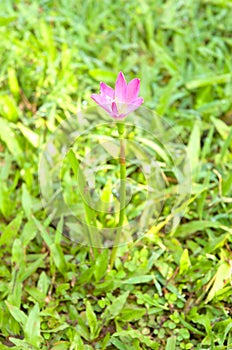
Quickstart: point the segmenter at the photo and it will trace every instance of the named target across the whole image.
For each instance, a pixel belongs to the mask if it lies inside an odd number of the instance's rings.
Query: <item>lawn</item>
[[[0,4],[0,46],[1,54],[0,79],[0,259],[0,349],[79,350],[103,349],[136,350],[146,349],[169,350],[182,349],[232,350],[232,117],[232,2],[228,0],[130,0],[85,0],[3,0]],[[138,77],[141,81],[140,95],[144,100],[143,105],[124,119],[125,123],[126,167],[124,226],[118,230],[121,208],[121,172],[119,155],[120,143],[115,120],[93,102],[90,94],[99,93],[99,83],[104,82],[113,87],[119,71],[124,72],[127,82]],[[119,236],[118,246],[114,243],[117,232]]]

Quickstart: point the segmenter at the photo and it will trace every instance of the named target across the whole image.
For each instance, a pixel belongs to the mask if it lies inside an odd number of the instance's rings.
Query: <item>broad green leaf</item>
[[[55,236],[55,243],[56,245],[60,245],[61,243],[63,230],[64,222],[63,216],[61,216],[59,221],[57,225]]]
[[[57,244],[53,243],[49,248],[50,248],[51,254],[55,264],[59,271],[63,274],[65,274],[67,270],[67,266],[66,262],[61,246]]]
[[[20,89],[16,73],[15,69],[13,67],[9,67],[8,70],[8,79],[9,85],[11,92],[14,96],[17,100],[18,98],[20,93]]]
[[[226,262],[224,262],[220,264],[216,273],[212,280],[208,283],[211,284],[213,280],[213,285],[206,299],[206,303],[210,302],[225,285],[228,281],[229,282],[231,275],[231,266]]]
[[[28,342],[30,344],[38,348],[40,347],[41,340],[40,329],[40,316],[39,305],[37,304],[35,304],[31,310],[28,317],[26,322],[24,326],[24,330],[25,338]]]
[[[178,66],[174,59],[171,56],[168,51],[166,47],[163,47],[160,45],[154,40],[151,41],[151,46],[156,58],[170,73],[175,75],[178,70]]]
[[[4,346],[6,345],[1,344],[1,350],[9,350],[9,346]],[[20,350],[22,349],[18,347],[14,347],[14,350]]]
[[[16,345],[17,346],[13,348],[16,350],[31,350],[31,345],[29,344],[24,340],[18,339],[19,338],[10,337],[9,339],[12,343]]]
[[[83,272],[77,280],[77,283],[80,284],[84,284],[90,281],[90,280],[94,273],[95,267],[96,266],[93,266],[89,268]]]
[[[171,336],[173,337],[168,338],[167,343],[165,349],[166,350],[175,350],[176,348],[176,336]]]
[[[8,17],[4,16],[1,16],[0,19],[0,26],[5,26],[14,21],[17,19],[17,16],[12,16]]]
[[[13,155],[19,164],[20,166],[21,162],[22,156],[23,153],[21,147],[18,142],[15,134],[12,129],[10,125],[7,121],[2,118],[0,118],[0,138],[6,145],[9,150]]]
[[[14,203],[10,197],[11,196],[11,192],[7,187],[3,180],[0,177],[0,208],[1,212],[5,218],[10,218],[14,210],[16,203]]]
[[[118,281],[114,279],[111,279],[107,280],[107,279],[102,283],[98,283],[95,288],[96,288],[94,294],[99,295],[100,295],[105,292],[112,291],[116,289],[121,286],[121,281]]]
[[[70,327],[67,323],[62,323],[61,325],[51,329],[52,328],[44,330],[42,331],[45,333],[56,333],[60,331],[62,331]],[[42,311],[41,313],[41,317],[43,315]]]
[[[210,335],[212,332],[212,328],[210,318],[208,315],[202,315],[198,313],[196,309],[193,309],[191,317],[191,319],[194,323],[202,325],[204,327],[207,334],[208,335]]]
[[[184,249],[184,250],[181,256],[180,261],[180,275],[181,275],[188,271],[188,269],[191,265],[190,259],[189,258],[188,249]]]
[[[22,186],[22,205],[25,212],[28,218],[30,218],[32,211],[32,200],[30,194],[27,189],[26,185],[24,183]]]
[[[48,246],[52,245],[53,241],[50,236],[48,232],[47,231],[47,225],[42,225],[42,223],[33,216],[32,218],[37,228],[39,229],[41,236],[47,245]]]
[[[77,178],[79,169],[79,163],[73,150],[71,148],[67,154],[68,159],[70,163],[72,169],[76,178]]]
[[[145,308],[123,308],[123,309],[120,316],[120,320],[121,320],[125,322],[130,322],[141,319],[144,315],[147,312]]]
[[[202,2],[215,5],[220,6],[223,8],[225,7],[232,8],[232,3],[230,1],[224,0],[205,0]]]
[[[32,263],[26,265],[26,267],[22,270],[19,271],[19,278],[22,282],[34,273],[39,267],[43,266],[45,257],[48,255],[46,254],[40,254],[38,258]]]
[[[218,222],[214,221],[197,221],[193,220],[195,221],[190,221],[189,223],[179,226],[175,232],[175,236],[178,237],[187,237],[199,231],[202,231],[208,228],[220,228],[221,226],[222,225]]]
[[[45,272],[46,271],[42,271],[39,278],[37,285],[38,290],[39,290],[45,295],[47,294],[50,284],[50,280]]]
[[[99,235],[97,230],[94,229],[94,227],[97,227],[96,219],[96,215],[95,212],[89,204],[92,201],[88,192],[84,191],[84,187],[86,186],[86,180],[83,172],[80,166],[79,167],[79,162],[73,150],[71,148],[67,154],[68,159],[73,170],[75,176],[78,182],[80,193],[84,207],[85,211],[85,219],[88,227],[89,241],[90,246],[94,248],[97,247],[101,247],[101,243]],[[97,253],[96,249],[94,249],[94,250],[94,254],[96,257]]]
[[[113,344],[117,349],[122,350],[131,350],[131,347],[127,346],[122,342],[119,339],[112,337],[110,341],[112,345]]]
[[[9,302],[5,301],[5,302],[7,306],[9,311],[15,320],[21,324],[21,326],[24,326],[26,323],[28,318],[27,317],[24,312],[19,309],[19,308],[15,306],[10,304]]]
[[[228,233],[226,234],[222,234],[218,237],[214,238],[208,242],[208,243],[205,247],[204,251],[209,254],[213,252],[217,249],[225,245],[225,243],[228,239],[230,235]]]
[[[230,132],[231,131],[229,126],[228,126],[221,120],[214,117],[211,117],[211,121],[212,121],[216,129],[221,136],[224,140],[227,140],[228,136],[229,136]]]
[[[108,320],[109,320],[116,317],[116,316],[120,314],[121,310],[123,309],[127,299],[129,295],[129,291],[125,292],[115,299],[110,306],[108,306],[104,312],[102,317],[107,319]]]
[[[168,310],[168,307],[164,305],[158,300],[157,300],[146,293],[142,293],[138,291],[136,294],[136,297],[143,302],[143,304],[150,306],[154,306],[159,309],[162,310]]]
[[[230,322],[227,326],[224,332],[222,341],[221,345],[223,346],[224,343],[227,338],[228,335],[231,331],[232,327],[232,323],[230,320]],[[229,344],[229,341],[228,344],[228,345],[232,345],[232,343]],[[229,350],[229,348],[227,349]]]
[[[101,196],[101,206],[100,210],[103,212],[106,212],[108,210],[109,206],[109,205],[112,201],[112,182],[111,178],[109,178],[106,183],[102,191]]]
[[[104,275],[105,275],[107,270],[108,264],[109,250],[107,249],[103,249],[101,253],[96,259],[95,266],[94,275],[97,283]]]
[[[53,350],[69,350],[69,345],[67,341],[59,341],[57,344],[53,345],[54,346],[50,349]]]
[[[21,131],[25,138],[30,144],[36,148],[39,146],[39,135],[21,123],[20,122],[16,124],[18,125],[17,126],[20,131]]]
[[[89,329],[86,324],[86,320],[84,320],[79,314],[76,316],[76,320],[78,323],[76,329],[77,333],[83,338],[88,341],[90,340],[90,334]]]
[[[147,283],[152,281],[153,279],[154,281],[154,276],[152,275],[142,275],[140,276],[132,277],[127,279],[127,280],[122,281],[123,284],[134,284]]]
[[[26,223],[23,228],[20,236],[20,240],[22,241],[24,247],[26,247],[29,243],[30,241],[34,239],[37,234],[38,230],[37,226],[35,225],[34,221],[31,220],[27,222]]]
[[[229,155],[228,150],[230,148],[232,152],[232,127],[230,127],[230,131],[228,135],[228,138],[227,136],[221,150],[221,156],[220,158],[222,162],[223,162],[223,161],[227,154],[228,155]]]
[[[67,270],[67,266],[66,262],[62,249],[60,245],[55,243],[51,238],[48,233],[45,227],[43,227],[39,221],[34,218],[33,219],[34,221],[39,230],[42,237],[46,243],[50,250],[52,258],[58,270],[63,274],[65,274]]]
[[[74,338],[71,344],[70,350],[85,350],[85,346],[81,338],[78,334],[75,334]]]
[[[199,334],[197,335],[205,336],[205,333],[201,331],[200,331],[195,327],[194,327],[189,323],[180,315],[178,316],[180,321],[183,326],[189,330],[194,334]]]
[[[168,164],[170,164],[170,159],[168,154],[163,147],[156,142],[151,141],[151,140],[139,137],[137,137],[137,141],[140,141],[141,143],[150,147]]]
[[[90,70],[89,71],[89,75],[93,78],[98,81],[111,82],[115,80],[115,74],[110,71],[108,71],[100,69],[92,69]]]
[[[23,246],[21,240],[16,238],[13,243],[12,250],[12,262],[14,265],[15,263],[18,269],[24,265],[24,259],[25,259],[24,255],[24,251]]]
[[[47,22],[42,19],[41,19],[38,25],[39,25],[39,31],[43,42],[46,47],[46,51],[48,55],[48,58],[50,62],[54,62],[54,61],[56,58],[57,53],[56,52],[55,42],[54,38],[53,27],[49,26]]]
[[[18,111],[16,103],[13,97],[7,95],[3,95],[1,96],[0,97],[0,113],[3,117],[11,122],[17,122],[18,118]]]
[[[102,341],[101,344],[102,350],[106,350],[108,345],[110,342],[111,334],[109,333],[108,332]]]
[[[30,287],[26,286],[25,285],[24,289],[33,299],[34,301],[38,302],[40,306],[45,304],[45,300],[46,294],[43,294],[38,288],[31,286]]]
[[[23,290],[23,286],[22,282],[18,279],[18,271],[15,269],[13,273],[12,272],[11,285],[13,286],[11,290],[9,290],[9,294],[8,295],[7,300],[10,304],[20,308],[21,303],[22,299]],[[23,264],[22,267],[23,269]]]
[[[228,73],[230,74],[224,74],[220,75],[220,74],[209,76],[200,77],[200,78],[187,82],[186,85],[187,89],[191,90],[205,86],[217,84],[223,84],[232,81],[232,74]]]
[[[97,337],[98,337],[100,331],[100,327],[98,322],[97,319],[96,314],[95,314],[93,309],[92,306],[89,301],[86,301],[86,314],[87,320],[90,330],[90,335],[92,340],[93,340]]]
[[[213,126],[211,126],[207,135],[207,138],[205,139],[203,147],[201,153],[201,159],[203,162],[205,158],[211,153],[213,138],[215,130],[215,127]]]
[[[156,108],[156,113],[157,113],[162,116],[163,115],[166,113],[170,104],[173,93],[175,93],[177,82],[175,78],[174,77],[162,91],[162,93],[160,97],[158,105]]]
[[[222,192],[224,196],[230,196],[232,192],[232,173],[229,173],[226,178],[223,179],[222,188]]]
[[[137,339],[143,344],[144,344],[150,348],[148,349],[158,350],[159,348],[159,343],[156,342],[150,339],[149,337],[142,335],[142,333],[136,330],[122,330],[122,331],[114,333],[114,337],[116,337],[116,336],[123,339],[124,337],[126,338]]]
[[[10,246],[17,235],[21,225],[23,216],[22,217],[22,213],[19,213],[13,220],[4,230],[0,238],[0,245],[6,244],[9,246]]]

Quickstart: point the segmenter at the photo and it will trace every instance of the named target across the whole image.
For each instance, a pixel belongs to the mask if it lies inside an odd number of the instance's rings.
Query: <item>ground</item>
[[[228,0],[164,1],[158,0],[46,1],[4,0],[0,5],[1,64],[0,69],[0,255],[2,263],[0,269],[0,348],[65,350],[116,349],[122,350],[155,349],[167,350],[182,349],[232,349],[231,287],[232,209],[231,191],[232,187],[232,44],[231,33],[232,3]],[[144,109],[139,116],[146,129],[136,129],[136,125],[127,128],[126,138],[145,146],[151,160],[155,158],[160,170],[153,185],[163,189],[166,200],[154,206],[160,213],[156,218],[153,210],[148,211],[142,233],[118,248],[115,261],[110,264],[111,248],[91,249],[87,240],[85,246],[65,233],[62,214],[55,221],[43,207],[39,166],[45,146],[57,127],[67,119],[79,121],[81,110],[87,127],[92,123],[87,118],[90,108],[96,108],[89,95],[99,92],[99,85],[101,81],[113,86],[119,71],[123,71],[128,81],[136,77],[141,79],[141,95],[144,99]],[[75,204],[75,170],[79,163],[91,150],[93,139],[100,143],[98,136],[104,134],[106,141],[112,136],[117,144],[117,134],[111,117],[103,114],[107,125],[94,127],[91,132],[80,137],[81,145],[73,144],[73,150],[68,153],[61,172],[62,187],[71,206]],[[126,219],[137,218],[136,224],[141,224],[143,210],[149,207],[145,194],[146,180],[139,166],[128,162],[127,175],[133,185]],[[108,159],[107,165],[96,172],[96,187],[102,198],[113,196],[117,207],[117,184],[119,169],[117,161]],[[110,212],[105,215],[98,211],[96,218],[98,226],[114,227],[117,218]],[[158,122],[165,126],[162,132],[163,143],[156,140]],[[172,210],[171,189],[177,194],[178,210]],[[175,163],[164,152],[166,138]],[[187,154],[179,165],[176,157],[179,149]],[[175,176],[174,167],[180,165],[182,178]],[[186,192],[180,192],[181,184],[189,180]],[[55,185],[48,175],[44,184]]]

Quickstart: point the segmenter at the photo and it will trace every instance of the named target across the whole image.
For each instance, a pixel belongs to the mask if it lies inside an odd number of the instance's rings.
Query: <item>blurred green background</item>
[[[143,349],[232,349],[231,287],[232,159],[232,2],[228,0],[164,1],[83,0],[32,1],[2,0],[0,6],[0,46],[1,54],[0,77],[0,259],[0,348],[65,350],[100,349],[138,350]],[[93,259],[88,248],[72,243],[51,225],[41,205],[38,181],[38,168],[39,156],[49,136],[61,122],[94,104],[90,97],[91,93],[99,91],[99,82],[103,81],[112,86],[120,69],[128,80],[138,76],[141,80],[141,94],[147,107],[177,126],[193,169],[191,198],[186,204],[187,208],[178,228],[170,234],[164,233],[165,217],[141,240],[119,249],[114,269],[108,270],[109,253],[106,249]]]

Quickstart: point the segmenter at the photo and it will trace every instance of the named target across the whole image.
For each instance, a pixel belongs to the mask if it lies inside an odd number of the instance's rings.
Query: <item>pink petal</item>
[[[92,94],[91,97],[97,104],[101,105],[103,103],[102,100],[102,96],[98,94]]]
[[[101,95],[106,96],[108,96],[113,99],[114,97],[114,91],[111,87],[106,84],[102,82],[101,81],[100,86]]]
[[[141,97],[136,98],[135,100],[131,101],[131,104],[136,105],[138,108],[144,101],[145,100]]]
[[[113,111],[112,115],[113,117],[117,117],[118,115],[118,110],[117,106],[115,102],[113,102],[112,105],[112,113]]]
[[[122,72],[121,71],[118,75],[115,86],[115,99],[116,97],[119,101],[120,102],[126,101],[126,97],[127,85],[125,78]]]
[[[101,95],[96,94],[92,94],[91,97],[92,99],[106,111],[109,113],[111,113],[111,110],[109,102],[102,97]]]
[[[140,79],[136,78],[132,80],[131,80],[128,85],[127,88],[127,94],[126,98],[128,102],[137,98],[139,93],[140,85]]]
[[[127,111],[126,114],[129,114],[130,113],[139,107],[144,101],[144,99],[140,97],[130,102],[127,107]]]

